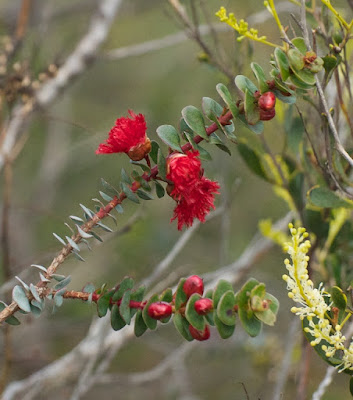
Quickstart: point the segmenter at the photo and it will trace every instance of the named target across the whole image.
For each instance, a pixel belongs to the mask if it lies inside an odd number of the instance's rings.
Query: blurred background
[[[201,97],[206,96],[219,100],[215,87],[221,81],[234,92],[234,85],[224,73],[211,63],[195,40],[190,39],[135,55],[128,54],[133,46],[183,31],[184,26],[167,0],[125,0],[119,9],[106,41],[89,68],[66,88],[50,107],[37,111],[26,128],[25,143],[13,166],[12,200],[9,213],[10,227],[9,251],[12,276],[19,275],[27,282],[37,282],[37,274],[27,267],[31,264],[48,265],[61,247],[52,234],[69,235],[65,224],[69,215],[81,215],[79,203],[93,208],[91,198],[98,197],[101,177],[118,187],[121,166],[131,172],[128,158],[123,155],[94,155],[98,144],[105,140],[117,117],[126,116],[129,109],[145,114],[149,138],[156,139],[156,128],[164,123],[178,126],[182,108],[188,105],[201,106]],[[279,298],[281,306],[275,327],[265,327],[259,337],[251,340],[238,325],[232,339],[222,340],[214,329],[210,341],[186,347],[173,326],[161,326],[157,331],[127,340],[111,361],[108,372],[116,375],[116,380],[96,383],[81,397],[88,400],[106,396],[122,399],[206,399],[248,399],[272,400],[281,375],[283,357],[289,352],[289,374],[282,399],[294,399],[300,363],[302,338],[299,330],[295,335],[285,286],[281,277],[284,271],[282,250],[274,246],[253,264],[238,286],[251,276],[265,283],[268,291]],[[203,163],[206,176],[220,182],[221,193],[216,200],[221,212],[196,229],[163,276],[169,286],[175,285],[181,276],[213,272],[237,260],[258,230],[258,221],[268,217],[275,221],[286,215],[286,205],[274,195],[270,186],[249,171],[238,156],[236,145],[229,143],[232,157],[216,149],[209,149],[214,160]],[[71,256],[59,270],[64,274],[72,274],[71,289],[79,290],[90,281],[98,288],[105,281],[110,288],[128,275],[139,281],[148,276],[167,255],[184,233],[177,231],[176,222],[170,223],[175,202],[167,197],[137,206],[132,203],[125,205],[125,213],[118,216],[118,226],[107,222],[117,233],[105,234],[103,244],[93,243],[93,252],[84,251],[85,264]],[[40,318],[21,316],[22,326],[11,328],[12,362],[10,381],[23,379],[71,351],[85,336],[96,313],[92,306],[76,301],[67,301],[53,315],[49,306]],[[37,75],[52,63],[61,65],[87,31],[98,2],[74,0],[33,0],[25,39],[16,57]],[[221,57],[231,74],[244,74],[251,77],[250,60],[258,62],[267,72],[270,49],[244,41],[238,43],[231,29],[218,32],[216,46],[212,35],[201,36],[206,44],[221,51]],[[219,23],[214,14],[222,4],[240,18],[251,19],[264,9],[260,0],[193,1],[200,24]],[[13,35],[22,1],[17,0],[0,0],[0,30],[3,35]],[[265,137],[275,151],[283,145],[283,109],[278,105],[276,119],[266,124]],[[37,395],[38,399],[70,399],[76,384],[73,380]],[[325,365],[314,353],[310,370],[309,392],[313,392],[325,373]],[[346,377],[341,376],[327,393],[325,399],[343,398],[347,393]],[[262,23],[256,27],[275,42],[280,42],[274,22],[262,14]],[[156,367],[172,354],[174,358],[158,375],[138,375]],[[1,300],[9,299],[9,292],[1,285]],[[236,126],[236,136],[247,135],[242,126]],[[191,19],[193,11],[189,1],[183,1]],[[122,48],[128,51],[114,54],[113,50]],[[289,19],[288,13],[282,17],[284,25]]]

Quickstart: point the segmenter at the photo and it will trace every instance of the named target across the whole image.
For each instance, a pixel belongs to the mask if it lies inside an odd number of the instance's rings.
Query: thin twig
[[[32,2],[32,0],[22,0],[22,2],[20,12],[18,17],[16,30],[15,37],[16,41],[22,40],[25,34],[27,28]]]
[[[295,339],[296,334],[299,332],[299,328],[300,322],[298,318],[294,318],[290,324],[289,328],[288,333],[285,339],[285,352],[281,364],[279,368],[279,374],[274,390],[272,398],[274,400],[281,400],[290,369],[293,354],[293,350],[297,342]]]
[[[4,137],[0,150],[0,168],[1,170],[6,159],[11,153],[19,137],[23,132],[28,124],[33,111],[39,108],[44,108],[54,101],[63,90],[76,78],[82,74],[95,59],[96,54],[99,48],[107,37],[109,30],[114,20],[115,15],[123,0],[104,0],[99,3],[98,10],[96,14],[92,19],[90,26],[86,35],[84,36],[58,72],[56,76],[45,84],[39,90],[33,101],[26,103],[25,105],[19,104],[15,106],[9,119],[5,124]]]
[[[88,361],[97,351],[100,355],[107,353],[111,359],[124,344],[133,337],[133,325],[127,326],[117,335],[111,328],[109,318],[103,318],[94,321],[91,326],[87,335],[78,345],[64,356],[26,378],[21,380],[10,383],[4,392],[2,400],[15,400],[21,397],[25,393],[30,393],[28,400],[34,399],[42,391],[44,387],[54,390],[60,386],[60,382],[75,379],[81,372]],[[212,273],[208,274],[207,282],[213,281],[213,285],[217,282],[220,276],[233,282],[238,282],[246,271],[251,268],[264,252],[272,247],[273,243],[268,239],[263,238],[261,242],[257,239],[252,242],[235,262]],[[288,214],[287,216],[274,225],[275,229],[284,229],[292,215]],[[103,334],[105,343],[98,345],[98,340]],[[104,368],[100,369],[101,374],[105,371],[109,365],[105,364]],[[98,378],[100,376],[95,376],[94,379]]]

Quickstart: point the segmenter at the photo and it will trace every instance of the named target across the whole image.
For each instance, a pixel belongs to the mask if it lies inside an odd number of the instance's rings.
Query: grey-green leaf
[[[158,127],[156,131],[161,140],[171,148],[177,151],[182,152],[182,150],[180,146],[180,138],[178,133],[176,129],[171,125],[162,125]]]
[[[26,312],[31,312],[31,309],[29,301],[26,294],[24,290],[21,286],[17,285],[13,288],[12,295],[12,297],[13,299],[22,310]]]
[[[194,132],[198,135],[202,137],[203,139],[208,140],[208,136],[206,132],[205,127],[203,116],[200,110],[193,106],[186,106],[182,111],[182,115],[184,119],[187,124],[192,130]]]

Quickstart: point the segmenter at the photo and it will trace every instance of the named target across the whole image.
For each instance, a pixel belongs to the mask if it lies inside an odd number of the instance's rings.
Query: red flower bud
[[[183,286],[183,289],[188,298],[193,294],[196,293],[202,295],[203,293],[204,288],[203,281],[199,276],[195,275],[188,277]]]
[[[268,121],[275,117],[275,110],[274,108],[266,111],[260,108],[260,120],[264,121]]]
[[[198,330],[191,325],[189,325],[189,329],[191,336],[195,339],[199,341],[204,341],[209,339],[210,337],[210,332],[209,325],[206,325],[203,331]]]
[[[267,92],[263,94],[259,97],[258,104],[261,109],[266,111],[271,110],[275,107],[276,99],[276,98],[273,92]]]
[[[165,318],[171,315],[172,313],[172,307],[169,303],[165,302],[157,302],[151,304],[148,309],[148,315],[152,318],[158,320]]]
[[[145,143],[141,143],[131,148],[127,153],[130,159],[134,161],[139,161],[143,159],[151,150],[151,144],[150,139],[146,137]]]
[[[195,311],[200,315],[205,315],[209,313],[209,312],[213,310],[213,302],[211,299],[207,298],[204,298],[197,300],[194,305]]]

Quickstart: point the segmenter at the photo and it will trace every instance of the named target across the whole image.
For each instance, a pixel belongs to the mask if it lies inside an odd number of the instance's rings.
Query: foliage
[[[15,313],[40,315],[48,298],[57,309],[69,298],[96,304],[99,318],[109,315],[112,329],[117,331],[134,322],[134,334],[139,338],[147,331],[172,320],[176,329],[186,341],[210,339],[213,325],[221,338],[226,339],[233,335],[238,319],[247,334],[252,337],[259,335],[263,324],[274,326],[279,306],[278,300],[266,291],[266,285],[250,277],[237,292],[230,281],[220,279],[214,288],[204,292],[202,277],[194,275],[180,280],[176,288],[169,288],[145,297],[145,286],[136,287],[132,277],[127,277],[110,290],[105,284],[98,289],[90,283],[81,291],[67,290],[72,277],[58,274],[57,270],[71,253],[82,262],[82,244],[90,249],[93,241],[103,242],[102,232],[113,232],[102,220],[109,217],[116,222],[116,213],[124,214],[123,201],[138,204],[168,195],[176,204],[170,221],[177,219],[178,230],[191,227],[196,219],[203,222],[215,205],[216,197],[220,192],[220,184],[205,177],[203,162],[212,160],[213,149],[218,149],[231,156],[228,141],[235,143],[240,157],[251,171],[270,185],[294,215],[293,221],[296,225],[305,226],[312,235],[309,242],[305,229],[290,224],[291,240],[283,246],[292,259],[284,261],[289,275],[284,275],[290,298],[300,305],[290,310],[302,320],[304,335],[325,362],[350,375],[353,370],[353,343],[346,347],[342,329],[352,315],[352,307],[345,293],[352,295],[351,238],[353,231],[351,212],[353,205],[351,144],[353,133],[353,124],[348,111],[352,106],[349,42],[353,25],[329,1],[321,0],[322,8],[319,14],[314,0],[309,8],[294,0],[300,11],[299,34],[284,27],[279,17],[273,0],[264,3],[278,27],[281,44],[274,44],[243,20],[239,20],[222,6],[216,16],[236,31],[238,41],[249,40],[269,46],[272,51],[268,70],[253,60],[250,65],[255,80],[239,73],[234,79],[236,92],[223,83],[217,83],[216,90],[220,98],[203,97],[201,109],[190,104],[182,109],[179,126],[164,124],[155,129],[160,142],[148,138],[145,116],[129,110],[130,117],[119,117],[104,142],[99,145],[96,154],[125,153],[130,159],[130,167],[121,169],[120,182],[111,184],[104,179],[93,209],[81,204],[82,216],[71,215],[70,234],[63,236],[52,234],[64,246],[48,267],[33,264],[39,271],[39,283],[29,285],[17,277],[20,284],[13,287],[11,304],[0,302],[0,321],[12,325],[21,324]],[[24,93],[23,82],[18,86],[8,79],[2,79],[2,97],[10,109],[17,102],[27,107],[38,101],[35,90]],[[265,140],[266,123],[284,114],[284,147],[276,154]],[[268,219],[260,224],[263,235],[282,245],[287,235],[277,231]],[[336,84],[338,101],[334,109],[329,107],[324,91],[327,86]],[[203,61],[223,70],[209,52]],[[311,18],[322,27],[308,34]],[[247,128],[248,134],[237,133],[239,124]]]

